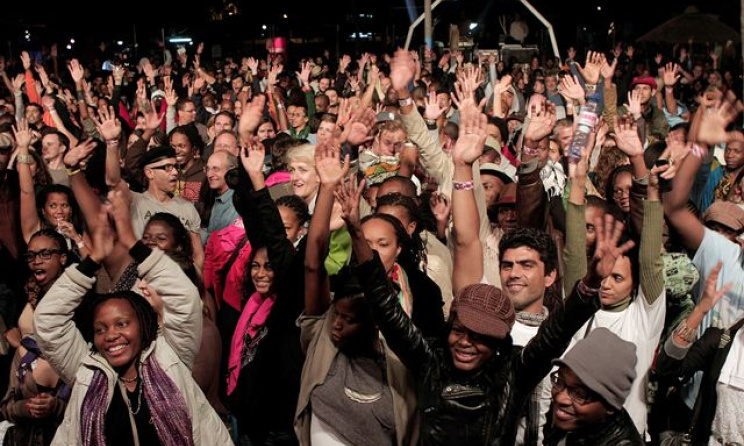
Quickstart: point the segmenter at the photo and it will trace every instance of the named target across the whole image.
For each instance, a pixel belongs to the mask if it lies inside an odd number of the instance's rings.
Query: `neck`
[[[193,156],[189,158],[188,159],[181,167],[182,173],[186,171],[192,167],[194,163],[195,160],[194,160]]]
[[[623,311],[629,307],[631,300],[630,296],[622,300],[613,304],[607,305],[601,305],[602,310],[610,312],[619,312]]]
[[[54,170],[60,170],[64,168],[65,167],[63,163],[63,156],[62,158],[61,156],[47,162],[47,165],[49,169]]]
[[[172,193],[168,193],[163,191],[159,189],[151,183],[151,185],[148,189],[149,194],[158,201],[163,202],[169,201],[172,197]]]
[[[230,188],[226,184],[220,188],[217,192],[220,196],[227,192]]]
[[[544,295],[537,300],[526,307],[518,310],[519,312],[523,313],[542,314],[544,310]]]

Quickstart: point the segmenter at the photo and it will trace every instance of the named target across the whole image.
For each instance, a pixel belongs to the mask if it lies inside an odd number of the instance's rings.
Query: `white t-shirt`
[[[647,430],[646,384],[649,373],[665,322],[666,306],[666,291],[662,291],[662,295],[651,305],[648,304],[642,290],[639,288],[638,295],[624,311],[614,312],[599,310],[592,319],[583,325],[574,336],[567,350],[570,351],[576,343],[588,334],[587,327],[591,324],[590,331],[598,327],[604,327],[624,340],[635,344],[637,360],[636,367],[636,378],[631,387],[631,391],[624,405],[639,432],[642,436]]]
[[[166,202],[162,202],[154,198],[146,191],[142,193],[131,192],[132,200],[130,208],[130,215],[135,237],[141,238],[147,223],[153,215],[159,212],[169,213],[179,218],[189,232],[199,234],[201,222],[199,214],[192,203],[178,196],[174,197]]]
[[[542,444],[543,438],[543,429],[546,422],[546,418],[551,402],[551,390],[552,384],[548,375],[540,382],[540,392],[538,397],[540,402],[539,431],[538,429],[538,444]],[[513,345],[523,347],[527,345],[536,335],[540,326],[529,326],[515,320],[511,333],[513,341]],[[515,446],[520,446],[524,444],[525,438],[525,431],[527,428],[527,421],[526,417],[521,417],[518,424]]]
[[[700,277],[696,302],[700,298],[710,271],[719,261],[723,262],[722,270],[719,275],[717,287],[721,288],[728,283],[732,285],[730,289],[708,314],[704,317],[699,329],[699,336],[709,327],[728,328],[738,321],[744,314],[744,270],[741,263],[742,248],[716,232],[705,227],[703,239],[693,259],[693,264],[699,269]]]

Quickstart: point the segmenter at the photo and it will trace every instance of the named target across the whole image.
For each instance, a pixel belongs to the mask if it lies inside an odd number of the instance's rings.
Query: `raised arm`
[[[451,191],[452,203],[454,253],[453,288],[454,293],[468,285],[478,283],[482,280],[484,273],[483,247],[479,238],[480,224],[474,191],[472,163],[482,154],[486,138],[487,117],[475,106],[469,105],[460,109],[460,132],[452,154],[454,165],[453,190]]]
[[[654,167],[650,173],[647,191],[647,199],[643,202],[644,212],[643,226],[641,236],[639,262],[640,276],[640,285],[648,305],[652,305],[664,293],[663,261],[661,256],[662,250],[663,208],[660,200],[659,181],[660,176],[668,169],[665,167]]]
[[[32,134],[25,119],[21,119],[14,131],[18,153],[16,160],[16,168],[18,173],[21,197],[21,227],[23,238],[27,244],[30,239],[32,234],[41,228],[41,223],[37,211],[34,184],[30,169],[31,158],[29,152]]]
[[[94,120],[99,134],[104,140],[106,144],[105,178],[107,186],[114,187],[118,185],[121,180],[121,166],[120,153],[121,127],[120,123],[115,114],[114,107],[109,106],[107,111],[105,108],[99,109],[99,118]]]
[[[114,240],[106,212],[102,210],[97,217],[98,224],[94,226],[90,256],[80,264],[70,266],[54,284],[39,303],[34,313],[34,322],[39,345],[45,357],[64,382],[71,385],[75,382],[75,376],[84,359],[89,353],[89,347],[74,322],[75,312],[82,301],[85,294],[92,289],[95,283],[95,273],[100,267],[100,262],[112,252]]]
[[[157,292],[162,300],[163,310],[163,322],[162,333],[166,341],[186,365],[191,368],[200,346],[202,327],[202,310],[199,292],[177,263],[159,249],[153,250],[136,239],[131,224],[127,194],[117,190],[109,192],[110,212],[116,225],[116,230],[120,241],[138,263],[138,276]]]
[[[586,210],[585,200],[588,168],[588,156],[589,146],[587,145],[577,163],[569,164],[570,193],[566,211],[566,235],[565,260],[564,295],[569,296],[575,285],[587,272],[587,247],[586,243],[587,227],[585,214]]]

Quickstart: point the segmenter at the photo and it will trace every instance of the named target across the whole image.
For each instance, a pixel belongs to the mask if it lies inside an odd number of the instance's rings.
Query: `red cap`
[[[650,76],[641,76],[633,78],[630,89],[633,89],[637,85],[641,84],[650,86],[654,90],[658,89],[658,85],[654,78]]]

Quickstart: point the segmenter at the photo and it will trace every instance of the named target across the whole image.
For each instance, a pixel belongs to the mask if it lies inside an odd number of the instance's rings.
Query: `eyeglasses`
[[[615,189],[613,192],[613,197],[617,199],[618,198],[629,196],[630,194],[629,190],[621,189]]]
[[[213,172],[219,174],[225,172],[225,169],[221,167],[211,166],[205,166],[204,165],[203,170],[207,175],[211,172]]]
[[[566,389],[568,395],[571,400],[580,405],[584,405],[599,400],[595,393],[583,386],[579,387],[567,386],[563,377],[560,376],[558,370],[550,374],[550,378],[553,386],[552,391],[556,395]]]
[[[37,252],[29,251],[23,255],[24,260],[28,263],[32,263],[38,256],[42,261],[46,261],[50,260],[53,255],[57,254],[61,254],[61,250],[57,249],[44,249]]]
[[[153,170],[162,170],[166,172],[170,172],[177,167],[176,164],[163,164],[165,165],[158,166],[154,166],[146,167]]]
[[[299,112],[293,112],[291,113],[287,113],[287,116],[291,118],[298,117],[304,117],[305,115],[305,113]]]

